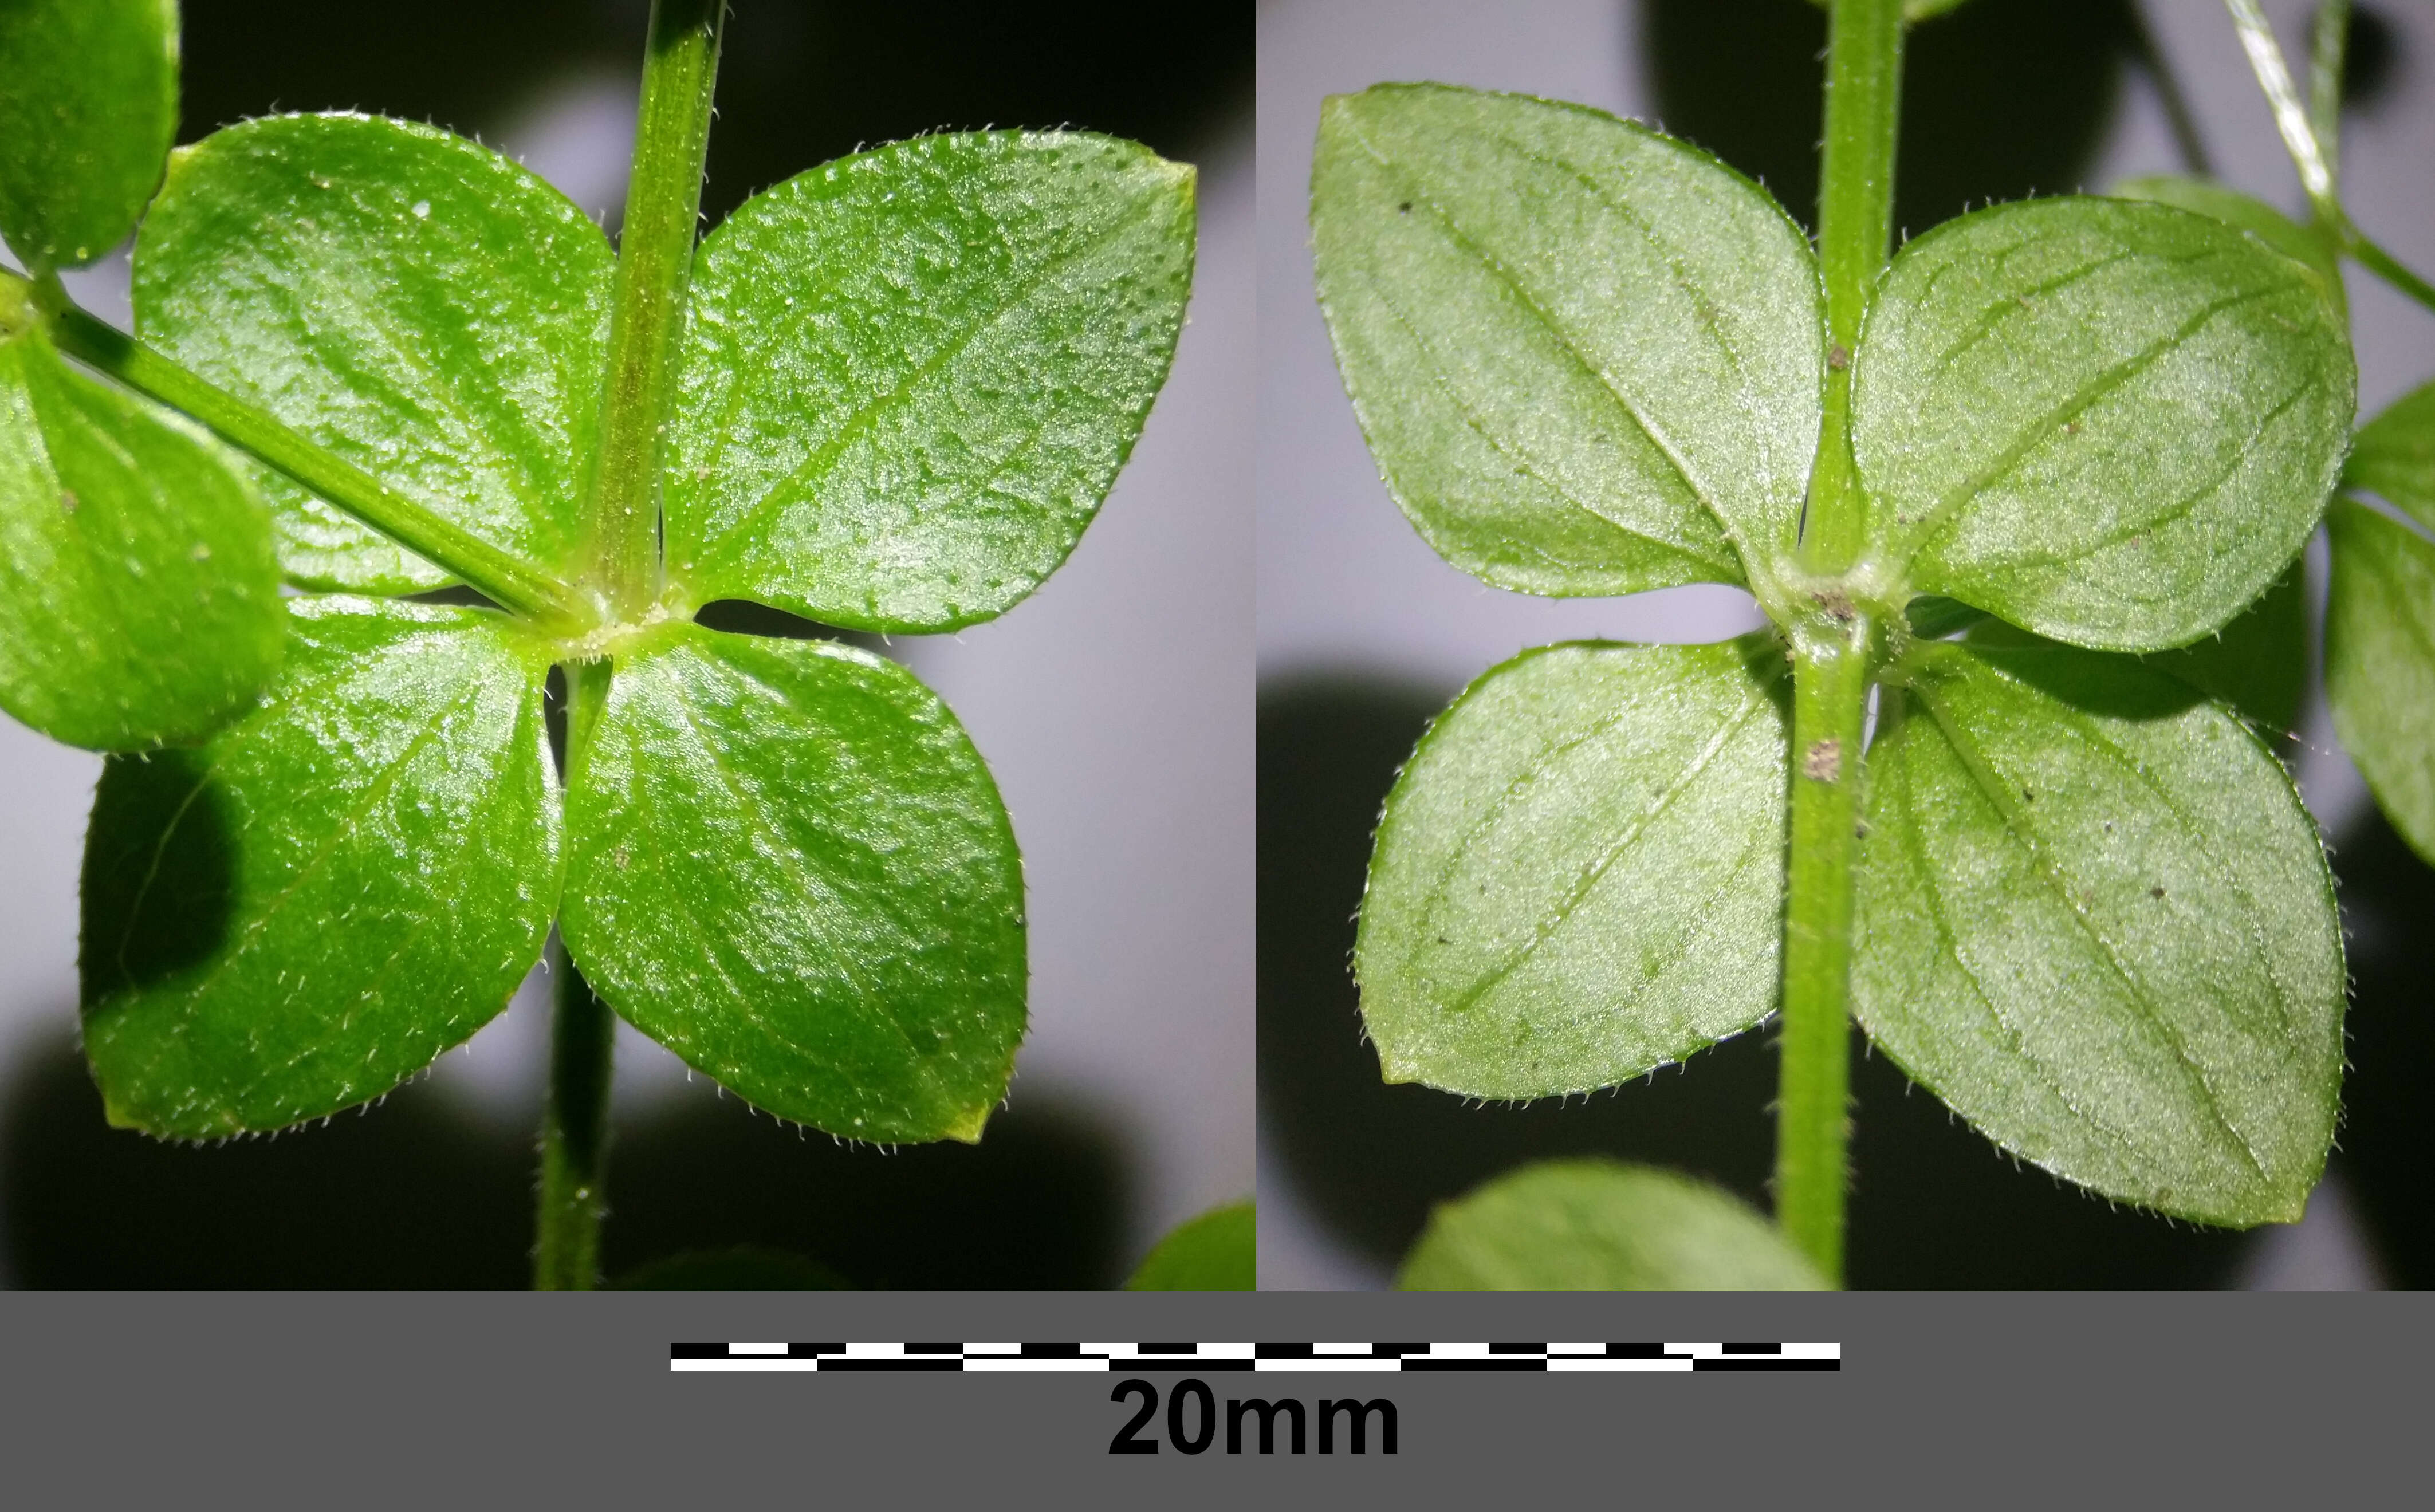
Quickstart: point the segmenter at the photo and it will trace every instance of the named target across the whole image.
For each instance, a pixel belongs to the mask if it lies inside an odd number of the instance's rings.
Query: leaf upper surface
[[[1433,85],[1382,85],[1323,106],[1311,193],[1318,288],[1349,394],[1391,492],[1425,539],[1451,563],[1501,587],[1551,595],[1617,594],[1696,581],[1743,582],[1789,552],[1818,437],[1825,361],[1821,288],[1805,238],[1764,191],[1696,148],[1586,108]]]
[[[495,152],[436,129],[378,117],[340,114],[268,117],[233,126],[175,154],[164,190],[136,242],[134,299],[138,335],[179,361],[461,527],[544,569],[561,566],[577,537],[582,467],[594,449],[607,342],[613,257],[601,230],[543,180]],[[389,593],[446,583],[444,573],[274,475],[264,482],[279,511],[284,560],[292,577],[312,585]]]
[[[267,513],[233,458],[188,423],[67,367],[37,329],[0,339],[0,709],[58,740],[95,749],[127,749],[196,741],[243,712],[277,669],[286,635]]]
[[[1612,1086],[1753,1025],[1774,1008],[1783,894],[1787,730],[1781,644],[1761,634],[1714,646],[1573,644],[1529,652],[1484,675],[1432,726],[1389,798],[1373,858],[1355,958],[1365,1024],[1389,1082],[1414,1081],[1477,1097],[1531,1098]]]
[[[284,676],[260,709],[199,750],[112,760],[99,785],[84,859],[81,957],[85,1044],[112,1123],[165,1136],[202,1138],[283,1127],[381,1094],[497,1015],[540,954],[557,901],[558,806],[540,699],[547,659],[519,651],[487,611],[336,597],[292,601],[292,641]]]
[[[1125,1284],[1127,1291],[1256,1291],[1256,1215],[1252,1204],[1246,1202],[1218,1208],[1181,1224],[1163,1238]]]
[[[2359,429],[2342,478],[2345,485],[2375,493],[2403,510],[2421,524],[2435,530],[2435,383],[2429,383],[2398,400]]]
[[[0,235],[31,268],[79,266],[104,257],[131,232],[158,183],[178,126],[178,14],[175,0],[12,0],[0,7]]]
[[[2334,548],[2325,628],[2325,687],[2337,732],[2393,826],[2422,857],[2435,858],[2435,543],[2355,501],[2342,500],[2326,514]]]
[[[2264,591],[2305,541],[2340,471],[2356,388],[2349,346],[2307,270],[2224,223],[2159,204],[2065,198],[2003,206],[1956,219],[1906,246],[1879,287],[1855,361],[1855,445],[1879,559],[1916,591],[1957,597],[2055,640],[2105,649],[2147,651],[2185,644],[2218,627]]]
[[[1409,1291],[1818,1291],[1829,1289],[1770,1221],[1729,1194],[1679,1174],[1603,1160],[1543,1161],[1502,1177],[1438,1210],[1398,1275],[1398,1289]]]
[[[1131,143],[1083,133],[1010,131],[922,137],[823,165],[750,199],[703,242],[693,277],[687,344],[665,485],[668,572],[700,601],[748,597],[840,626],[881,630],[944,630],[988,619],[1021,599],[1065,559],[1114,482],[1166,375],[1190,287],[1195,216],[1193,171]]]
[[[569,790],[569,866],[562,930],[587,979],[623,1017],[760,1108],[841,1136],[877,1142],[974,1139],[1004,1092],[1025,1021],[1026,968],[1021,867],[1009,821],[980,757],[944,705],[898,665],[839,644],[744,637],[680,624],[665,627],[617,662],[605,711],[580,745]]]
[[[2238,1227],[2298,1218],[2326,1158],[2339,1091],[2345,975],[2330,882],[2316,833],[2282,767],[2244,726],[2174,679],[2132,661],[2059,647],[1977,648],[1943,644],[1916,648],[1869,755],[1868,829],[1861,855],[1854,1014],[1902,1068],[2006,1150],[2104,1195],[2201,1221]]]

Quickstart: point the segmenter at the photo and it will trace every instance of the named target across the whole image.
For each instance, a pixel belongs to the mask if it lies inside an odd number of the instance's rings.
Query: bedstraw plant
[[[1310,201],[1319,291],[1347,389],[1392,496],[1441,556],[1498,588],[1552,595],[1618,595],[1702,581],[1745,587],[1770,627],[1721,645],[1571,644],[1530,650],[1481,676],[1432,726],[1397,781],[1379,823],[1355,955],[1365,1025],[1386,1075],[1482,1099],[1538,1099],[1614,1087],[1780,1016],[1774,1229],[1677,1180],[1597,1164],[1543,1168],[1445,1211],[1406,1272],[1407,1285],[1839,1284],[1843,1251],[1850,1024],[2000,1148],[2106,1198],[2215,1226],[2295,1221],[2324,1164],[2342,1072],[2343,949],[2321,841],[2284,768],[2235,703],[2259,684],[2242,648],[2297,599],[2270,594],[2314,528],[2343,466],[2357,383],[2336,283],[2269,238],[2157,200],[2063,197],[1986,207],[1892,247],[1897,106],[1907,22],[1947,6],[1833,0],[1816,245],[1763,189],[1685,142],[1576,105],[1425,84],[1384,84],[1323,107]],[[1599,1264],[1557,1265],[1571,1245],[1605,1246]]]
[[[536,1282],[588,1287],[596,1276],[613,1012],[763,1110],[855,1141],[974,1141],[1004,1094],[1026,1018],[1025,894],[1016,841],[987,768],[951,712],[900,665],[840,641],[730,634],[697,623],[705,605],[742,599],[861,632],[952,631],[1007,610],[1061,565],[1107,492],[1167,370],[1191,279],[1194,173],[1132,144],[1083,132],[1003,130],[929,136],[841,159],[766,190],[696,243],[724,0],[654,0],[621,240],[514,162],[438,129],[353,112],[246,120],[175,153],[177,18],[173,0],[9,0],[0,7],[0,228],[27,275],[0,274],[0,705],[47,734],[106,751],[83,873],[83,1042],[113,1124],[196,1141],[289,1127],[378,1097],[494,1017],[558,932],[554,1030],[541,1168]],[[134,332],[118,333],[74,307],[57,274],[105,255],[133,229]],[[554,764],[544,686],[555,667],[567,689],[562,770]]]

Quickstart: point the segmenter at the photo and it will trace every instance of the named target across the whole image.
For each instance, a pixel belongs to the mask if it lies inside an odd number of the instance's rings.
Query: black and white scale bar
[[[677,1371],[1617,1371],[1839,1370],[1839,1343],[1393,1342],[1329,1343],[1090,1342],[1075,1343],[904,1342],[673,1343],[670,1367]]]

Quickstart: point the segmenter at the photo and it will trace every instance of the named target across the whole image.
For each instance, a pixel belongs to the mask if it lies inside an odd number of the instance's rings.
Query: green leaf
[[[1189,288],[1193,257],[1194,172],[1131,143],[1090,134],[1009,131],[924,137],[831,163],[753,198],[703,242],[693,277],[693,305],[665,489],[669,573],[699,602],[754,599],[836,625],[876,630],[943,630],[989,619],[1028,595],[1072,551],[1130,452],[1169,366]]]
[[[2435,529],[2435,383],[2429,383],[2392,404],[2358,431],[2342,479],[2346,486],[2378,494],[2427,528]]]
[[[2307,678],[2308,630],[2304,574],[2296,561],[2260,599],[2228,624],[2218,635],[2179,649],[2147,655],[2141,662],[2169,674],[2228,705],[2267,732],[2289,731],[2297,722]],[[2057,644],[1997,620],[1984,619],[1967,636],[1975,646],[2052,646]]]
[[[2180,681],[2131,660],[2055,647],[1986,648],[1937,644],[1916,647],[1888,697],[1869,760],[1868,833],[1862,847],[1854,1012],[1881,1050],[2004,1149],[2106,1196],[2201,1221],[2236,1227],[2298,1218],[2326,1158],[2340,1086],[2345,974],[2331,885],[2316,833],[2285,771],[2247,728]]]
[[[974,1141],[1005,1091],[1025,1020],[1026,968],[1020,856],[993,783],[964,731],[935,696],[896,664],[839,644],[745,637],[674,622],[651,630],[620,656],[597,724],[579,731],[568,802],[569,868],[561,929],[587,980],[622,1016],[757,1108],[841,1136],[875,1142]]]
[[[286,635],[265,509],[229,456],[190,424],[67,368],[38,328],[0,337],[0,709],[58,740],[96,749],[125,749],[197,741],[243,712],[276,671]]]
[[[2231,620],[2216,637],[2145,658],[2147,663],[2168,672],[2234,708],[2267,732],[2290,731],[2298,723],[2308,675],[2308,615],[2303,570],[2296,560],[2257,602]]]
[[[1764,191],[1696,148],[1583,107],[1432,85],[1382,85],[1323,105],[1311,193],[1318,288],[1347,388],[1391,493],[1418,530],[1448,562],[1501,587],[1551,595],[1615,595],[1687,582],[1762,580],[1790,550],[1819,432],[1824,365],[1822,291],[1805,237]]]
[[[2304,543],[2339,472],[2354,402],[2355,376],[2347,340],[2304,268],[2223,223],[2158,204],[2063,198],[2004,206],[1953,220],[1906,246],[1889,271],[1865,325],[1855,369],[1855,455],[1871,496],[1877,570],[1914,591],[1956,597],[2055,640],[2105,649],[2147,651],[2185,644],[2219,627],[2264,591]]]
[[[1125,1289],[1134,1291],[1256,1291],[1256,1211],[1250,1202],[1218,1208],[1176,1227],[1158,1245],[1127,1281]]]
[[[2252,233],[2272,249],[2304,265],[2318,277],[2322,293],[2329,300],[2339,318],[2346,319],[2346,297],[2337,249],[2322,236],[2265,202],[2205,179],[2163,175],[2134,179],[2116,185],[2112,194],[2118,198],[2154,201],[2212,217]]]
[[[558,811],[540,699],[547,654],[521,648],[494,612],[338,597],[292,601],[292,640],[284,676],[261,708],[200,749],[111,761],[97,791],[84,860],[81,959],[85,1045],[112,1124],[191,1140],[282,1127],[380,1095],[496,1016],[540,954],[558,897]]]
[[[178,17],[175,0],[11,0],[0,5],[0,234],[31,269],[83,266],[106,255],[131,232],[161,177],[178,125]]]
[[[246,121],[180,151],[135,247],[134,298],[138,335],[174,358],[459,526],[544,569],[563,564],[578,537],[582,467],[594,449],[608,327],[612,255],[601,231],[554,189],[497,153],[432,128],[363,115],[299,115]],[[280,514],[284,560],[291,576],[309,585],[393,593],[440,586],[446,575],[279,477],[265,480]]]
[[[1522,1099],[1596,1090],[1639,1075],[1754,1024],[1775,1007],[1783,894],[1787,734],[1786,664],[1780,643],[1761,634],[1716,645],[1564,644],[1529,652],[1484,675],[1431,727],[1388,799],[1373,858],[1355,956],[1365,1024],[1389,1082],[1415,1081],[1475,1097]]]
[[[1772,1224],[1727,1193],[1676,1173],[1600,1160],[1552,1160],[1523,1167],[1435,1210],[1428,1228],[1405,1262],[1396,1285],[1406,1291],[1818,1291],[1829,1289]]]
[[[2325,630],[2325,687],[2339,737],[2393,825],[2420,856],[2435,862],[2435,545],[2414,531],[2354,501],[2342,500],[2326,514],[2334,549]]]

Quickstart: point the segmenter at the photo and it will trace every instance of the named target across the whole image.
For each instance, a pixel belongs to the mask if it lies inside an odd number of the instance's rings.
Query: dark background
[[[533,1169],[531,1124],[500,1121],[420,1080],[325,1127],[214,1147],[173,1146],[108,1127],[78,1052],[64,1035],[18,1056],[0,1091],[0,1197],[8,1280],[28,1287],[521,1287],[528,1278]],[[679,1254],[745,1247],[814,1260],[824,1271],[765,1262],[755,1273],[786,1283],[826,1278],[869,1288],[1089,1288],[1115,1284],[1130,1268],[1126,1174],[1115,1128],[1090,1108],[1035,1094],[1016,1099],[981,1145],[849,1149],[759,1116],[702,1080],[620,1125],[611,1158],[605,1265],[613,1279]],[[859,146],[944,128],[1074,125],[1131,137],[1188,161],[1249,95],[1252,17],[1244,5],[837,4],[832,0],[736,0],[728,32],[703,209],[713,222],[755,190]],[[648,7],[641,0],[417,0],[412,4],[291,0],[186,0],[181,141],[260,112],[361,108],[495,138],[541,88],[588,67],[638,73]]]

